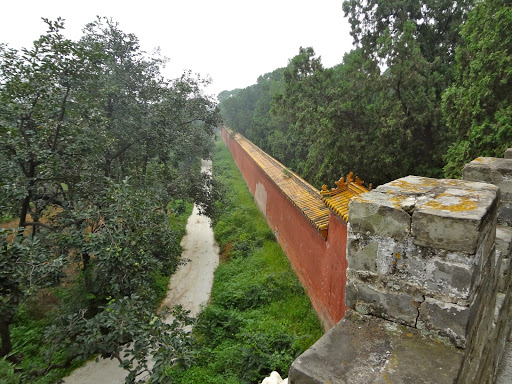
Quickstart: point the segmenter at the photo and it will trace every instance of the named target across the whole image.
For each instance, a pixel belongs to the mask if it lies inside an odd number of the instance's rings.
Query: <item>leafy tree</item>
[[[462,1],[445,0],[441,1],[420,0],[410,1],[397,0],[392,1],[370,0],[361,2],[353,0],[348,0],[342,5],[352,27],[351,33],[356,43],[361,47],[363,54],[372,64],[374,70],[378,72],[378,65],[388,67],[378,78],[380,91],[383,95],[378,105],[380,125],[384,147],[392,150],[383,158],[394,171],[390,176],[393,178],[410,173],[431,176],[441,176],[443,162],[442,155],[446,152],[447,144],[454,139],[448,135],[441,111],[441,93],[453,82],[453,65],[455,48],[460,42],[459,28],[472,4],[472,0]],[[396,161],[395,165],[389,163],[393,157]]]
[[[167,313],[155,315],[153,311],[149,310],[146,303],[135,296],[122,298],[118,300],[110,298],[103,311],[89,319],[84,311],[62,318],[58,324],[53,325],[46,330],[46,337],[56,346],[65,346],[68,352],[68,357],[63,366],[68,364],[74,358],[86,359],[92,355],[100,355],[104,358],[116,359],[124,369],[130,371],[125,382],[132,383],[145,383],[150,379],[152,383],[169,382],[166,373],[172,367],[188,368],[195,359],[191,350],[192,341],[188,329],[194,322],[180,306],[173,311],[171,322],[166,322],[164,317]],[[56,349],[47,351],[48,359],[51,361]],[[45,373],[60,365],[52,364],[43,372],[36,373]]]
[[[444,155],[455,134],[447,128],[442,114],[441,94],[453,81],[454,51],[460,40],[459,30],[473,1],[377,0],[358,1],[346,0],[343,5],[345,13],[351,23],[356,49],[345,56],[343,63],[333,68],[324,68],[319,57],[315,55],[313,48],[301,48],[298,55],[291,59],[272,95],[271,112],[266,114],[269,121],[280,122],[273,125],[260,118],[261,124],[254,124],[256,105],[269,93],[260,91],[259,95],[252,90],[260,89],[255,85],[238,92],[221,102],[222,111],[226,124],[242,133],[317,186],[330,182],[353,170],[363,179],[379,184],[409,174],[414,174],[437,177],[443,175]],[[241,98],[252,92],[260,99],[248,103]]]
[[[510,33],[512,26],[512,6],[509,1],[486,1],[479,2],[469,14],[467,22],[462,29],[463,42],[457,50],[455,69],[456,73],[456,81],[443,95],[443,110],[448,125],[457,137],[457,141],[451,146],[446,156],[447,164],[445,168],[446,174],[453,177],[460,176],[463,165],[478,156],[492,156],[501,157],[505,149],[512,145],[512,37]]]
[[[213,201],[201,190],[208,177],[200,174],[198,159],[208,157],[213,140],[213,130],[218,124],[218,114],[213,99],[203,94],[202,86],[209,81],[187,72],[177,79],[167,81],[159,74],[165,59],[147,56],[140,48],[136,37],[121,31],[114,21],[100,18],[87,26],[80,41],[74,42],[62,36],[63,20],[47,21],[48,32],[35,42],[33,48],[19,51],[0,46],[0,150],[1,168],[4,174],[0,204],[2,218],[17,213],[19,229],[12,234],[3,231],[0,246],[0,263],[3,275],[0,280],[2,356],[11,354],[9,326],[18,305],[41,286],[59,284],[63,265],[73,261],[81,263],[82,273],[77,284],[84,284],[84,297],[78,298],[64,318],[73,319],[75,339],[70,341],[66,363],[89,354],[107,351],[113,356],[119,355],[125,344],[133,340],[132,354],[145,365],[143,355],[156,347],[156,354],[178,357],[176,346],[185,339],[175,329],[168,332],[154,321],[147,321],[149,312],[141,308],[152,296],[152,282],[156,273],[169,274],[174,270],[180,251],[176,234],[169,228],[167,207],[172,199],[185,197],[196,199],[206,213]],[[119,337],[96,337],[101,333],[126,321],[133,329]],[[133,382],[138,374],[149,368],[126,363],[122,365],[133,373],[127,379]],[[50,354],[47,369],[33,371],[39,375],[59,367]],[[67,341],[49,337],[63,346]],[[64,331],[70,322],[61,321]],[[114,322],[112,312],[119,315]],[[137,339],[147,337],[147,343]]]
[[[63,27],[62,20],[53,22],[46,20],[48,33],[35,41],[33,49],[23,49],[21,54],[4,46],[0,52],[1,81],[0,96],[2,107],[0,121],[0,138],[2,167],[6,172],[2,184],[5,213],[18,212],[20,231],[13,234],[3,233],[1,259],[4,275],[1,289],[3,308],[0,323],[2,331],[2,345],[1,356],[7,355],[11,350],[9,327],[17,306],[28,292],[36,288],[48,271],[46,264],[52,264],[66,252],[62,249],[57,249],[43,237],[39,238],[40,229],[49,227],[40,221],[43,212],[54,205],[64,206],[67,185],[79,178],[82,168],[79,158],[80,154],[92,148],[82,119],[76,113],[75,105],[79,99],[78,94],[82,80],[93,75],[97,52],[86,51],[82,47],[63,37],[60,31]],[[32,240],[22,238],[23,228],[31,226]],[[62,227],[75,224],[71,221]]]
[[[0,228],[0,334],[2,341],[0,356],[4,357],[12,351],[12,343],[9,328],[12,322],[18,306],[28,294],[38,288],[54,284],[59,281],[61,269],[64,262],[63,257],[53,255],[48,247],[37,237],[21,236],[16,230],[8,231]]]

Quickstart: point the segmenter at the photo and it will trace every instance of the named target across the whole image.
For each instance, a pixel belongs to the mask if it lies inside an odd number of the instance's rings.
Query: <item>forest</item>
[[[136,36],[123,32],[112,19],[100,18],[86,26],[79,41],[68,40],[63,34],[64,20],[44,20],[48,31],[35,41],[32,47],[19,50],[0,45],[0,268],[0,378],[9,382],[56,382],[73,368],[94,356],[116,359],[128,372],[127,382],[137,382],[148,372],[153,382],[161,382],[166,367],[189,363],[189,333],[182,328],[192,320],[182,311],[176,310],[174,323],[167,324],[156,310],[166,291],[170,275],[178,265],[185,222],[194,200],[205,213],[212,208],[211,197],[204,185],[212,180],[200,171],[200,159],[210,157],[219,118],[215,100],[202,92],[207,80],[187,72],[174,80],[166,80],[160,72],[167,59],[142,52]],[[151,370],[148,365],[152,358],[155,365]]]
[[[344,0],[343,11],[350,24],[354,48],[344,56],[343,63],[326,69],[312,47],[302,47],[285,68],[279,68],[258,78],[257,83],[244,89],[225,91],[219,94],[221,113],[226,126],[244,135],[264,150],[316,186],[329,185],[351,171],[375,186],[406,175],[459,178],[464,164],[479,156],[502,157],[506,148],[512,146],[512,4],[506,0],[457,1],[445,0]]]

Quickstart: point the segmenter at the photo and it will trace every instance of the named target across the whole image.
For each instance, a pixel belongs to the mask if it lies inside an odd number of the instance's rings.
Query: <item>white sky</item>
[[[343,17],[342,0],[261,0],[257,1],[213,0],[164,1],[150,0],[82,0],[20,0],[2,2],[0,18],[0,43],[5,43],[14,48],[27,47],[46,30],[41,17],[54,19],[61,15],[66,21],[66,29],[63,33],[69,38],[78,39],[85,24],[95,20],[96,15],[112,17],[124,32],[133,33],[139,38],[142,47],[147,53],[160,46],[162,55],[171,59],[164,72],[168,77],[177,77],[185,68],[205,76],[210,76],[214,82],[206,91],[215,95],[224,90],[243,88],[255,83],[258,76],[287,65],[289,59],[297,54],[300,46],[312,46],[317,54],[321,56],[324,66],[329,67],[341,63],[344,54],[352,49],[352,39],[349,33],[348,21]]]

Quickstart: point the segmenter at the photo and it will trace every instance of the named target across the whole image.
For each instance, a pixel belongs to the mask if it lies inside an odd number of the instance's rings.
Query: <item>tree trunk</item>
[[[10,333],[9,326],[12,321],[12,316],[8,316],[8,318],[0,321],[0,335],[2,342],[0,349],[0,358],[5,356],[9,354],[12,350],[12,345]]]
[[[23,201],[19,219],[19,226],[23,227],[26,223],[26,217],[28,213],[30,205],[31,198],[29,193]]]
[[[83,254],[82,252],[83,267],[82,271],[86,271],[89,264],[90,258],[90,254],[86,252],[84,252]]]
[[[107,158],[106,156],[104,167],[104,176],[108,178],[110,178],[111,172],[111,168],[112,160],[109,155]]]

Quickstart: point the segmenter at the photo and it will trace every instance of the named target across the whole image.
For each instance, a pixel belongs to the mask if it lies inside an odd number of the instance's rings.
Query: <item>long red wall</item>
[[[346,271],[347,267],[346,254],[347,224],[334,215],[330,213],[328,234],[326,241],[302,214],[288,199],[279,188],[258,165],[252,158],[226,130],[222,129],[222,136],[253,195],[258,187],[259,194],[266,194],[266,199],[259,199],[258,204],[297,275],[307,291],[308,295],[322,322],[325,329],[329,329],[343,317],[346,308],[344,304],[345,300]]]

